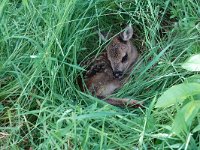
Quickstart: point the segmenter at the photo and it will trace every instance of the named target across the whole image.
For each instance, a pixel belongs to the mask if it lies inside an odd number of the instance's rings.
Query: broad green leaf
[[[194,100],[196,101],[191,101],[184,106],[181,110],[184,115],[184,118],[187,124],[188,125],[190,126],[193,120],[196,116],[199,111],[200,107],[200,100]]]
[[[184,118],[184,115],[182,111],[181,111],[177,113],[173,122],[172,127],[172,132],[173,132],[177,135],[179,135],[181,133],[187,133],[187,126],[186,122]]]
[[[194,75],[193,75],[185,79],[185,83],[200,83],[200,75],[198,74]]]
[[[199,113],[200,105],[200,101],[198,100],[194,101],[191,101],[188,103],[182,108],[178,111],[173,122],[172,129],[174,133],[179,134],[182,132],[183,133],[185,132],[186,134],[187,129],[191,126],[192,122],[197,115],[198,111]]]
[[[200,124],[198,125],[194,128],[192,132],[194,133],[198,131],[200,131]]]
[[[200,100],[200,94],[196,94],[198,95],[194,95],[193,98],[195,100]]]
[[[198,94],[200,94],[200,84],[196,83],[184,83],[177,85],[173,86],[166,91],[159,97],[157,102],[155,106],[156,108],[161,107],[167,107],[180,102],[183,102],[187,97],[192,96]]]
[[[183,68],[189,71],[200,71],[200,54],[196,54],[198,55],[191,56],[186,62],[182,64],[182,68]]]

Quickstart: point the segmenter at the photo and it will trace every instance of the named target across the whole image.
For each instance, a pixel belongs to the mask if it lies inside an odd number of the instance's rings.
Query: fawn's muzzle
[[[114,77],[117,78],[121,78],[123,74],[123,72],[121,71],[117,71],[113,72]]]

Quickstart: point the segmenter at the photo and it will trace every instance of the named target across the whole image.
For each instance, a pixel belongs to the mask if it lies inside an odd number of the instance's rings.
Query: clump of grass
[[[173,108],[161,110],[154,110],[155,98],[167,88],[183,81],[183,79],[192,74],[180,68],[180,63],[194,53],[199,53],[199,28],[199,15],[200,5],[199,1],[157,1],[153,0],[143,1],[123,1],[119,0],[111,1],[98,0],[94,1],[63,1],[44,0],[40,1],[13,1],[3,0],[0,4],[0,100],[0,140],[1,149],[15,149],[24,148],[45,149],[129,149],[134,148],[147,149],[180,148],[185,146],[187,139],[170,135],[169,126],[173,119]],[[122,109],[111,106],[93,97],[88,93],[82,93],[76,83],[76,76],[84,71],[78,63],[83,59],[99,53],[104,46],[98,41],[97,30],[120,32],[122,24],[132,23],[134,28],[134,41],[140,52],[141,56],[133,71],[131,80],[120,90],[115,95],[119,97],[131,97],[145,102],[146,109]],[[199,147],[198,134],[190,137],[189,147],[194,148]],[[199,124],[199,117],[195,123]]]

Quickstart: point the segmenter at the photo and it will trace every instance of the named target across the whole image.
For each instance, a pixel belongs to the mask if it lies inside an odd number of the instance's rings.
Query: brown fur
[[[131,26],[127,26],[124,31],[123,31],[118,35],[113,38],[110,43],[107,47],[105,51],[99,57],[89,62],[93,62],[86,68],[87,72],[86,72],[84,81],[89,91],[94,95],[100,98],[105,98],[110,95],[118,89],[124,84],[125,79],[124,75],[128,70],[132,70],[133,63],[136,62],[136,61],[138,57],[138,53],[135,47],[130,40],[132,36],[133,32]],[[137,103],[138,102],[134,100],[130,101],[130,104],[128,99],[121,99],[112,98],[108,99],[105,99],[105,101],[113,105],[120,106],[128,105],[132,105]]]

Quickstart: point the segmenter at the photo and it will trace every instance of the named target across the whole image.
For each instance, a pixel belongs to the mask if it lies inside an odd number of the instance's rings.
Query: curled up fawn
[[[81,88],[84,92],[86,88],[93,94],[91,95],[93,95],[113,105],[123,107],[121,106],[136,107],[140,106],[139,102],[135,100],[131,100],[126,98],[106,98],[109,96],[113,93],[118,89],[122,87],[127,81],[129,75],[125,75],[125,73],[129,72],[129,74],[133,67],[133,65],[136,61],[138,57],[138,52],[136,48],[133,44],[130,39],[131,39],[133,34],[133,30],[131,25],[128,25],[124,30],[117,35],[113,37],[108,45],[104,51],[96,58],[82,63],[83,66],[86,66],[86,72],[84,76],[84,81],[86,86],[84,89],[82,85]],[[104,40],[106,40],[105,36],[100,33],[100,37]]]

